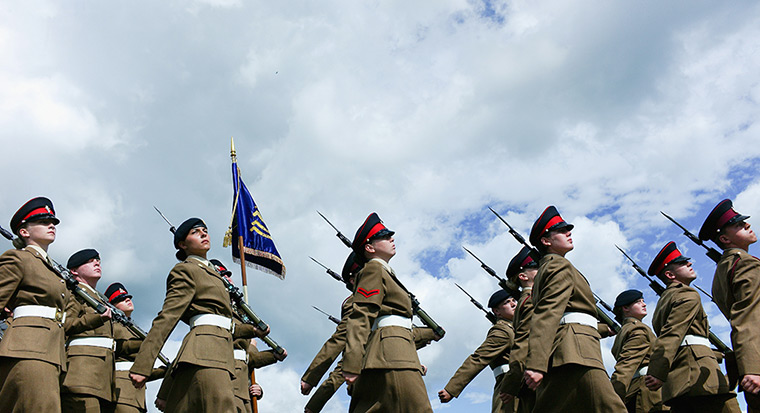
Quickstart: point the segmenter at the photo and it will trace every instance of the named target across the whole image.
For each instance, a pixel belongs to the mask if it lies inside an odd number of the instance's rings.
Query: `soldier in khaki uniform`
[[[526,361],[525,381],[530,388],[537,389],[535,412],[625,412],[625,407],[619,397],[615,394],[603,365],[594,297],[587,280],[564,256],[573,249],[571,234],[572,225],[565,222],[553,206],[549,206],[535,222],[530,233],[530,241],[542,254],[532,293],[534,308],[528,340],[528,355]]]
[[[15,314],[0,343],[0,412],[61,412],[60,384],[61,374],[66,368],[63,321],[69,293],[63,281],[53,269],[48,260],[47,248],[55,239],[58,220],[55,216],[53,205],[49,198],[37,197],[22,206],[11,219],[10,228],[17,237],[13,242],[15,249],[7,251],[0,256],[0,308],[7,308]]]
[[[235,370],[233,382],[234,393],[236,398],[236,408],[238,413],[252,413],[252,405],[251,398],[255,397],[260,400],[263,396],[263,391],[257,383],[250,384],[250,371],[256,368],[260,368],[283,360],[288,356],[285,349],[281,355],[272,350],[258,351],[250,338],[242,337],[234,338],[233,347],[233,354],[235,361]],[[232,284],[231,273],[221,261],[212,258],[211,262],[222,276],[226,277],[229,282]],[[238,309],[233,301],[233,315],[239,326],[244,323]],[[253,385],[255,396],[250,392]]]
[[[182,223],[175,232],[174,245],[178,250],[176,256],[181,262],[174,266],[168,277],[166,297],[161,311],[155,319],[130,371],[130,378],[136,388],[141,388],[152,372],[154,362],[162,346],[176,325],[180,320],[188,324],[190,328],[168,373],[172,375],[174,382],[166,399],[166,412],[193,412],[197,411],[234,412],[235,399],[232,384],[232,378],[234,374],[233,339],[232,333],[234,324],[229,296],[220,275],[206,257],[211,245],[205,223],[200,218],[191,218]],[[240,326],[237,331],[246,330]]]
[[[116,403],[114,413],[143,413],[147,411],[145,396],[145,388],[137,389],[133,386],[129,377],[129,371],[139,350],[143,340],[139,338],[126,327],[119,323],[114,323],[114,339],[116,343],[115,381]],[[130,317],[134,310],[132,297],[121,283],[116,282],[110,285],[105,292],[105,296],[110,303]],[[154,368],[148,381],[155,380],[163,377],[167,371],[165,367]]]
[[[115,346],[110,308],[101,315],[77,296],[72,295],[69,299],[66,308],[65,330],[67,338],[67,372],[62,388],[62,409],[66,412],[107,412],[113,410],[115,398],[114,355]],[[84,249],[72,255],[67,262],[67,267],[79,282],[79,286],[92,297],[97,299],[98,294],[95,288],[101,276],[100,259],[99,253],[93,249]]]
[[[655,258],[648,270],[648,275],[656,275],[668,286],[659,299],[653,317],[652,324],[657,337],[653,345],[645,383],[650,390],[662,389],[662,399],[675,412],[740,412],[739,407],[734,394],[729,387],[727,379],[721,371],[714,351],[710,348],[708,319],[701,302],[698,291],[689,286],[696,276],[688,257],[683,256],[673,241],[665,245]]]
[[[516,308],[513,322],[515,331],[514,343],[510,352],[509,369],[506,373],[500,386],[500,397],[504,403],[509,403],[516,397],[518,398],[517,409],[518,413],[531,413],[535,404],[535,391],[522,384],[525,370],[525,361],[527,357],[528,339],[533,308],[531,297],[532,289],[538,269],[538,262],[531,249],[524,246],[521,250],[510,262],[506,271],[507,278],[514,283],[520,283],[521,291]]]
[[[707,217],[699,233],[700,240],[712,240],[724,251],[714,274],[712,289],[713,299],[723,314],[732,323],[731,339],[736,359],[740,383],[750,412],[760,412],[760,260],[748,253],[749,246],[757,241],[757,236],[746,221],[750,217],[736,213],[730,200],[726,199],[720,202]]]
[[[352,246],[358,258],[368,261],[357,277],[357,287],[353,297],[353,307],[348,320],[346,346],[343,361],[343,375],[349,385],[354,384],[349,412],[375,412],[414,413],[433,412],[422,377],[423,369],[418,358],[412,331],[412,304],[410,296],[399,284],[393,270],[387,262],[396,254],[393,233],[385,227],[376,214],[372,213],[357,231]]]
[[[332,336],[327,340],[314,358],[301,379],[300,387],[302,394],[308,395],[318,383],[335,360],[345,349],[346,327],[353,303],[352,294],[344,300],[341,309],[341,320]],[[327,402],[345,381],[342,374],[342,359],[310,399],[304,409],[305,413],[319,413]],[[353,291],[355,275],[361,267],[355,260],[355,253],[351,252],[343,267],[341,275],[347,289]]]
[[[498,390],[505,375],[509,368],[509,362],[510,350],[514,341],[514,330],[512,325],[516,304],[515,298],[508,292],[502,289],[496,292],[490,297],[488,305],[497,318],[497,322],[489,330],[485,341],[462,364],[442,390],[438,392],[441,403],[448,403],[454,397],[458,397],[466,386],[488,365],[493,372],[495,379],[494,393],[492,399],[492,413],[512,413],[516,411],[514,401],[504,404],[498,396]]]
[[[616,299],[613,311],[621,325],[621,330],[616,336],[611,351],[616,361],[615,370],[610,378],[616,393],[624,402],[629,413],[650,413],[663,411],[662,398],[659,391],[651,391],[645,385],[644,380],[649,362],[651,351],[651,346],[655,339],[654,333],[642,320],[647,314],[642,292],[637,290],[628,290],[619,294]]]

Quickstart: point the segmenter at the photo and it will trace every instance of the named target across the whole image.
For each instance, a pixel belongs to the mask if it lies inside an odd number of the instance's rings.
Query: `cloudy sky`
[[[251,305],[271,325],[273,337],[289,350],[288,360],[257,373],[266,394],[260,405],[263,412],[301,412],[307,399],[298,392],[299,377],[335,326],[311,308],[313,304],[337,315],[347,291],[307,258],[311,255],[339,272],[348,251],[315,211],[329,217],[350,239],[368,214],[375,210],[396,233],[398,253],[391,263],[428,312],[449,332],[444,339],[419,352],[429,371],[425,381],[436,412],[488,411],[493,377],[485,371],[453,402],[440,406],[436,395],[464,359],[484,339],[489,323],[452,284],[456,281],[484,303],[498,286],[460,247],[466,245],[500,273],[520,247],[486,208],[491,205],[525,235],[543,209],[552,203],[574,225],[575,250],[568,255],[608,303],[625,288],[648,288],[612,245],[621,245],[645,268],[667,240],[674,240],[692,258],[701,277],[697,284],[709,289],[715,265],[658,212],[665,211],[696,233],[706,215],[721,198],[733,198],[739,212],[760,218],[759,130],[756,120],[760,111],[760,6],[749,1],[720,2],[462,1],[410,2],[174,0],[159,2],[3,2],[0,7],[0,137],[4,188],[0,208],[4,228],[17,208],[33,196],[50,196],[62,221],[50,254],[62,263],[78,249],[94,247],[102,253],[104,273],[99,289],[119,280],[135,295],[137,321],[146,328],[162,305],[165,277],[175,262],[170,232],[152,207],[157,206],[177,225],[189,216],[203,217],[210,226],[213,245],[210,255],[231,264],[230,250],[221,247],[233,200],[228,146],[234,136],[243,177],[255,198],[288,269],[285,280],[250,271]],[[704,300],[715,332],[728,342],[727,324],[714,305]],[[346,411],[348,400],[343,389],[324,411]],[[173,355],[187,328],[179,327],[164,350]],[[602,342],[608,370],[614,365],[607,340]],[[651,314],[656,297],[645,289]]]

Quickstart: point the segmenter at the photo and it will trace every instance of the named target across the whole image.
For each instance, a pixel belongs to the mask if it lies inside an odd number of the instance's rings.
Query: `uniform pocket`
[[[193,347],[193,354],[197,359],[224,363],[231,359],[232,349],[232,343],[230,334],[225,331],[218,332],[207,330],[195,332]]]
[[[574,336],[578,354],[584,359],[596,361],[602,363],[600,344],[600,337],[598,331],[594,328],[587,326],[575,324],[569,324],[569,327]]]
[[[12,351],[20,351],[45,354],[49,351],[48,347],[51,336],[50,327],[40,324],[23,324],[16,322],[9,327],[3,340],[5,342],[7,342],[8,349]]]
[[[381,330],[380,344],[383,357],[386,361],[393,362],[416,362],[416,350],[411,337],[411,332],[402,328],[386,327]]]

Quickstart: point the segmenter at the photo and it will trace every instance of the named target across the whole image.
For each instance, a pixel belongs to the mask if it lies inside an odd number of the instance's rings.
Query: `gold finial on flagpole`
[[[230,154],[231,156],[232,162],[236,162],[236,153],[234,145],[234,140],[231,136],[231,150]]]

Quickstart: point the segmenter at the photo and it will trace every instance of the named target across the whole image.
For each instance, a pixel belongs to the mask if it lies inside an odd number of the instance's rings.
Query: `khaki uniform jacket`
[[[731,248],[724,251],[716,269],[712,289],[713,298],[721,311],[731,324],[731,339],[737,362],[739,375],[760,374],[760,260],[740,248]]]
[[[458,397],[466,386],[487,366],[493,369],[509,363],[510,349],[514,341],[515,333],[511,322],[499,318],[496,324],[491,327],[484,342],[466,359],[446,385],[444,388],[448,393],[454,397]]]
[[[342,353],[345,348],[346,340],[346,328],[353,304],[353,296],[349,296],[342,304],[341,313],[341,320],[332,336],[327,340],[314,358],[301,379],[312,386],[316,386],[338,356]]]
[[[114,348],[107,348],[91,346],[68,346],[69,342],[74,339],[92,337],[114,338],[112,321],[103,319],[97,312],[78,297],[73,294],[69,299],[66,308],[66,320],[64,325],[67,338],[67,366],[68,370],[62,388],[61,392],[90,395],[109,401],[115,401]],[[83,282],[78,285],[92,297],[97,299],[97,292]]]
[[[515,335],[514,341],[510,353],[509,362],[510,368],[503,379],[500,387],[500,393],[505,393],[517,396],[520,390],[525,369],[525,361],[527,357],[528,347],[528,338],[530,330],[530,323],[533,312],[533,306],[531,298],[532,292],[532,287],[522,289],[513,320]]]
[[[546,254],[540,259],[538,272],[535,278],[532,293],[534,309],[530,324],[530,333],[528,339],[528,353],[525,368],[544,373],[552,367],[574,364],[595,368],[604,369],[601,352],[600,335],[596,328],[575,323],[560,325],[560,320],[564,313],[573,312],[584,313],[595,317],[597,313],[593,294],[587,281],[577,269],[565,258],[556,254]]]
[[[635,318],[628,317],[624,320],[620,331],[616,336],[611,351],[616,361],[615,370],[610,378],[616,393],[620,396],[623,401],[634,395],[640,388],[631,386],[634,376],[639,369],[648,365],[652,345],[656,337],[650,328],[641,321]]]
[[[371,259],[358,274],[352,309],[347,325],[347,338],[343,361],[343,372],[358,374],[365,369],[414,369],[422,373],[422,368],[416,350],[412,331],[406,328],[397,326],[388,326],[372,330],[373,324],[378,317],[386,315],[396,315],[408,318],[413,316],[410,296],[397,283],[390,267],[386,262],[379,259]]]
[[[175,265],[168,276],[166,296],[161,310],[153,321],[151,329],[141,347],[130,372],[146,376],[151,374],[154,362],[163,344],[180,320],[189,324],[191,317],[202,314],[214,314],[231,318],[232,310],[228,293],[217,271],[192,256]],[[185,337],[172,366],[172,370],[181,362],[203,367],[223,369],[234,375],[234,363],[232,341],[232,334],[227,329],[206,325],[192,328]]]
[[[724,394],[730,391],[727,380],[721,371],[714,353],[710,347],[701,345],[680,346],[686,334],[707,337],[709,333],[709,323],[698,293],[695,289],[680,283],[671,283],[663,293],[658,302],[653,317],[652,324],[657,337],[653,345],[647,373],[664,382],[662,389],[662,397],[665,402],[680,396],[695,396]]]
[[[6,307],[12,310],[19,306],[28,305],[38,305],[58,308],[63,312],[70,293],[62,279],[55,273],[43,254],[32,247],[27,247],[21,250],[8,250],[0,256],[0,308]],[[0,343],[0,357],[40,360],[59,366],[63,371],[67,370],[64,346],[64,330],[62,324],[54,320],[38,317],[23,317],[11,321]]]
[[[143,411],[147,410],[145,398],[145,387],[137,389],[133,386],[129,375],[129,371],[124,370],[120,371],[118,369],[115,374],[116,400],[117,404],[132,406]],[[113,326],[116,343],[116,362],[133,362],[143,342],[126,327],[119,323],[114,323]],[[165,375],[166,371],[165,367],[154,368],[147,381],[155,380],[161,378]]]

